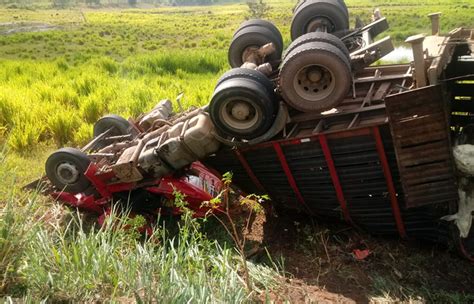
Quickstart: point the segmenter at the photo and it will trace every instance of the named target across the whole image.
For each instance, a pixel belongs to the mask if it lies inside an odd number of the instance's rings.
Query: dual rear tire
[[[347,30],[349,27],[349,16],[347,7],[343,0],[302,0],[295,8],[291,24],[291,38],[294,40],[307,33],[319,31],[321,32],[334,33],[340,31]]]
[[[274,90],[273,83],[264,75],[260,72],[255,70],[243,68],[235,68],[225,73],[218,81],[211,100],[209,108],[210,117],[220,134],[243,140],[250,140],[264,134],[272,125],[277,109],[277,99]]]
[[[338,106],[348,94],[352,81],[349,53],[343,42],[331,34],[316,32],[303,35],[295,40],[289,47],[285,55],[280,69],[279,78],[279,87],[282,97],[289,105],[298,110],[304,112],[321,112]]]
[[[275,62],[280,60],[283,48],[283,40],[281,34],[276,26],[269,21],[258,19],[252,19],[242,23],[236,31],[231,42],[228,53],[228,60],[231,67],[236,68],[240,67],[247,59],[252,52],[269,43],[273,43],[275,48],[275,52],[264,58],[264,62]]]

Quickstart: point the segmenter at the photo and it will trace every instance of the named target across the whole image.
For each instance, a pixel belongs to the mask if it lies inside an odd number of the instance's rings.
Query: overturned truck
[[[231,69],[218,80],[209,105],[173,115],[170,101],[162,101],[150,112],[132,121],[110,114],[97,122],[94,128],[94,139],[81,150],[64,148],[53,153],[46,162],[47,177],[61,199],[77,207],[86,206],[98,212],[117,198],[133,196],[132,202],[140,210],[162,210],[164,196],[170,198],[175,190],[184,190],[200,215],[206,212],[198,203],[216,194],[220,189],[219,173],[233,171],[233,182],[247,193],[268,193],[278,210],[296,209],[310,215],[343,220],[378,235],[398,235],[402,238],[419,239],[455,245],[466,258],[474,260],[474,229],[471,224],[474,207],[474,105],[474,58],[471,54],[474,30],[459,28],[444,35],[440,34],[439,13],[430,15],[432,32],[430,36],[419,35],[408,38],[413,50],[413,62],[406,64],[372,65],[394,49],[389,36],[375,41],[388,27],[387,20],[376,10],[372,23],[349,29],[349,13],[342,0],[305,0],[295,7],[291,27],[292,42],[284,53],[282,35],[272,23],[262,20],[249,20],[243,23],[234,34],[228,53]]]

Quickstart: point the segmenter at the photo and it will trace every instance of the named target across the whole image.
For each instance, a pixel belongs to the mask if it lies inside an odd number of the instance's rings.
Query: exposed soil
[[[0,23],[0,35],[8,35],[23,32],[41,32],[53,30],[57,29],[60,27],[45,23],[31,22],[8,22],[6,23]]]
[[[275,212],[266,212],[255,217],[251,228],[247,235],[249,240],[260,246],[260,253],[250,257],[256,261],[266,259],[265,247],[274,260],[283,259],[286,279],[281,290],[275,291],[270,297],[277,302],[289,301],[293,303],[352,303],[421,302],[474,302],[474,265],[446,248],[435,247],[431,244],[402,242],[396,239],[376,238],[341,224],[318,223],[304,215],[286,214],[277,216]],[[363,259],[358,260],[353,252],[358,249],[369,255]]]

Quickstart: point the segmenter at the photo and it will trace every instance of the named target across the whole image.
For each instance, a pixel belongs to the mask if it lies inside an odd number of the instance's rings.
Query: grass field
[[[185,93],[184,105],[202,105],[207,103],[217,78],[228,69],[226,53],[233,32],[244,19],[247,13],[247,7],[244,3],[227,5],[191,7],[166,7],[151,9],[106,9],[30,10],[0,9],[0,49],[0,142],[6,142],[8,148],[22,155],[30,154],[40,146],[81,145],[90,138],[93,123],[101,116],[107,113],[116,113],[124,116],[135,115],[150,108],[161,98],[174,98],[180,91]],[[389,33],[399,45],[409,35],[429,31],[428,12],[443,11],[442,28],[446,31],[458,26],[474,25],[474,5],[468,1],[426,1],[421,4],[410,0],[401,0],[385,5],[383,1],[365,1],[346,1],[352,16],[360,16],[364,21],[369,22],[371,11],[379,6],[391,25]],[[275,22],[282,32],[286,45],[290,44],[289,31],[291,19],[291,9],[295,2],[270,1],[271,8],[268,18]],[[45,24],[53,27],[46,31],[34,31]],[[29,170],[28,179],[42,170]]]
[[[272,264],[252,264],[252,276],[261,293],[249,293],[241,280],[234,252],[203,235],[195,238],[188,234],[164,235],[166,229],[158,228],[162,236],[157,244],[142,241],[133,236],[120,236],[111,229],[84,234],[78,227],[77,216],[66,211],[46,199],[22,191],[21,186],[41,175],[45,159],[56,147],[82,145],[91,138],[93,122],[108,112],[131,117],[149,109],[162,98],[174,98],[181,92],[185,93],[184,106],[207,104],[218,76],[228,69],[227,48],[234,31],[245,18],[248,8],[243,2],[225,5],[190,7],[71,9],[62,10],[42,9],[0,9],[0,148],[0,189],[0,271],[3,275],[0,293],[23,297],[32,302],[47,298],[52,301],[77,301],[99,299],[142,299],[146,302],[157,298],[179,303],[191,297],[194,301],[229,302],[252,301],[266,295],[266,289],[279,288],[273,279],[281,269]],[[380,0],[347,0],[351,16],[358,16],[369,22],[371,11],[379,6],[391,25],[389,33],[399,45],[409,35],[429,32],[428,12],[442,11],[442,31],[447,31],[459,26],[474,26],[474,3],[469,0],[431,0],[425,1],[399,0],[388,3]],[[267,19],[274,21],[281,31],[286,45],[290,43],[289,33],[291,10],[295,1],[268,1],[272,9]],[[453,293],[447,299],[472,300],[469,294]],[[373,287],[383,290],[387,279],[373,280]],[[410,296],[396,293],[392,299],[412,300]],[[181,227],[187,231],[195,227],[192,221]],[[167,269],[159,269],[149,265],[163,265]],[[383,291],[375,295],[383,297]],[[428,292],[420,292],[424,298]]]

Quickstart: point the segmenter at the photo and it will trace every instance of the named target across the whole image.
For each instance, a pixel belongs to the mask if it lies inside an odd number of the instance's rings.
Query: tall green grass
[[[17,60],[0,61],[0,128],[4,128],[3,137],[10,147],[17,151],[26,151],[41,142],[61,145],[80,145],[89,140],[92,124],[105,114],[114,113],[128,117],[136,117],[141,113],[150,109],[160,100],[166,98],[174,99],[180,92],[186,93],[183,102],[185,107],[192,105],[203,105],[208,102],[215,82],[221,72],[225,70],[226,63],[220,52],[175,52],[174,55],[166,53],[144,56],[136,56],[120,62],[106,57],[99,57],[71,67],[62,59],[50,62],[46,61]]]
[[[251,275],[256,287],[251,293],[247,288],[240,272],[241,263],[234,248],[207,236],[202,220],[195,219],[188,212],[179,220],[160,220],[154,227],[154,234],[145,238],[131,227],[142,226],[139,216],[133,219],[127,218],[127,212],[113,212],[102,227],[96,225],[96,217],[79,213],[35,192],[14,193],[12,189],[9,194],[0,196],[0,298],[9,297],[35,303],[45,300],[49,302],[93,302],[114,301],[172,303],[192,302],[197,303],[234,303],[251,302],[273,288],[278,288],[279,274],[275,266],[260,265],[248,262]],[[7,180],[13,187],[15,180],[6,160],[9,155],[3,147],[0,151],[0,179]],[[214,233],[219,226],[206,228]]]
[[[23,204],[8,202],[0,211],[0,269],[3,278],[0,282],[0,295],[22,299],[32,302],[45,300],[49,302],[122,301],[145,303],[155,302],[160,303],[233,303],[252,302],[273,288],[277,288],[279,275],[275,268],[248,262],[251,277],[257,288],[249,292],[240,274],[240,265],[234,249],[221,246],[217,241],[208,238],[203,234],[199,220],[186,215],[179,221],[176,235],[167,230],[165,222],[155,227],[153,236],[145,239],[125,227],[131,224],[129,219],[112,215],[100,229],[85,220],[78,214],[56,205],[41,206],[36,196],[30,195]]]
[[[162,98],[172,98],[184,90],[185,96],[184,105],[202,105],[208,103],[216,78],[229,68],[226,58],[227,50],[235,30],[248,13],[245,2],[225,5],[186,7],[163,7],[152,9],[130,9],[88,10],[84,12],[85,21],[79,10],[16,10],[0,9],[0,22],[44,22],[58,26],[55,30],[43,32],[21,32],[9,35],[0,35],[0,141],[7,141],[9,146],[16,151],[29,151],[38,143],[62,145],[80,145],[89,139],[92,124],[101,116],[108,113],[114,113],[125,116],[135,116],[149,109]],[[445,32],[457,26],[474,26],[473,4],[468,0],[427,1],[420,3],[409,0],[392,1],[389,5],[382,1],[357,1],[347,0],[352,22],[356,15],[368,23],[373,8],[380,7],[392,26],[387,33],[399,44],[409,35],[422,32],[429,32],[430,24],[426,14],[435,11],[443,11],[442,27]],[[294,1],[270,0],[271,9],[267,19],[272,20],[281,30],[286,46],[290,43],[289,32]]]
[[[23,191],[16,188],[15,169],[11,167],[16,161],[16,156],[8,152],[5,146],[0,151],[0,179],[4,186],[0,190],[0,298],[9,297],[35,303],[45,300],[49,302],[94,302],[113,301],[175,303],[191,302],[202,303],[235,303],[250,302],[270,289],[278,287],[279,274],[276,267],[248,263],[256,288],[250,293],[240,273],[241,263],[235,249],[226,242],[220,242],[205,232],[210,230],[215,237],[219,226],[203,227],[203,219],[194,219],[189,212],[180,219],[159,220],[155,226],[153,235],[145,238],[135,229],[128,228],[142,226],[140,216],[130,220],[126,212],[113,212],[101,228],[96,223],[96,216],[82,214],[66,207],[35,191]],[[20,169],[19,174],[24,174]]]

